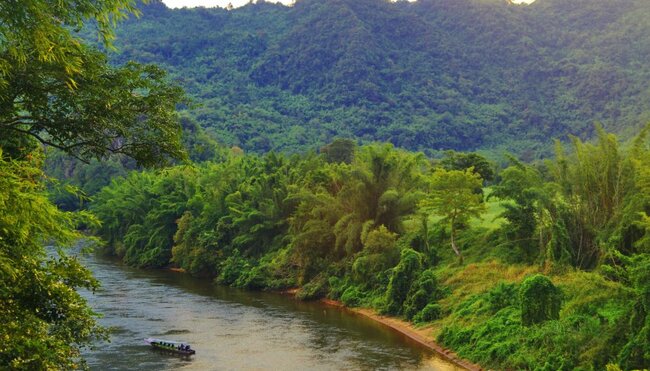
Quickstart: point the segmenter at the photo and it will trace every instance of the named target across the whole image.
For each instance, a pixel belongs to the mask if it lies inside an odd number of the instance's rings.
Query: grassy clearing
[[[617,358],[611,349],[620,349],[621,333],[625,331],[634,298],[633,292],[621,284],[606,280],[598,273],[573,270],[549,275],[554,284],[563,292],[563,302],[559,319],[528,327],[522,326],[520,304],[518,294],[519,286],[526,277],[543,271],[540,266],[506,264],[495,259],[466,265],[443,265],[435,272],[441,284],[448,289],[447,295],[439,301],[443,314],[441,318],[427,325],[433,335],[445,346],[451,347],[461,356],[486,367],[520,369],[600,369],[606,366],[608,359]]]
[[[504,222],[505,224],[505,219],[500,216],[505,210],[504,205],[508,202],[495,199],[490,199],[485,202],[486,210],[484,214],[479,218],[473,218],[470,222],[471,227],[484,228],[488,230],[495,230],[499,228]],[[489,191],[484,191],[487,195]]]

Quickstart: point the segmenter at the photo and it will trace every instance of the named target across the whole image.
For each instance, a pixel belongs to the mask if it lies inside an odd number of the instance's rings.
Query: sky
[[[217,6],[222,7],[226,7],[230,2],[235,7],[242,6],[248,3],[250,0],[162,0],[166,5],[171,8],[190,7],[202,6],[209,7],[213,7]],[[281,2],[286,4],[292,2],[289,0],[282,0]],[[270,2],[276,2],[275,0]]]
[[[226,7],[230,3],[235,7],[241,6],[247,4],[250,0],[162,0],[166,5],[171,8],[190,7],[205,6],[203,7],[216,7],[214,6]],[[285,4],[289,4],[293,2],[293,0],[266,0],[272,2],[280,2]],[[515,3],[529,3],[535,0],[514,0]]]

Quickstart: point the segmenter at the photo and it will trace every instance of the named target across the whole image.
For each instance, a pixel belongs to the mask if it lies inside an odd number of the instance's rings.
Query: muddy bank
[[[335,306],[340,308],[369,318],[383,324],[404,335],[438,354],[443,358],[462,368],[472,371],[477,371],[484,370],[478,365],[470,362],[459,357],[451,351],[439,345],[431,335],[429,329],[418,329],[410,323],[394,317],[384,316],[380,315],[373,310],[362,308],[351,308],[347,307],[341,302],[329,299],[321,299],[321,302],[327,305]],[[291,292],[285,292],[287,295]]]

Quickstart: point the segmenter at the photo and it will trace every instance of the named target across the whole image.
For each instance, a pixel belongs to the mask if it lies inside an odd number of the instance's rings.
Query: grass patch
[[[541,370],[604,369],[607,364],[616,360],[628,327],[628,318],[634,302],[634,292],[619,283],[609,281],[596,272],[569,271],[549,276],[553,283],[561,290],[563,302],[558,320],[551,320],[531,326],[523,326],[521,320],[521,304],[519,300],[519,287],[525,277],[540,272],[541,267],[525,265],[509,265],[495,260],[461,266],[444,266],[435,271],[442,285],[449,290],[448,295],[439,301],[441,318],[431,323],[431,332],[445,346],[451,347],[461,356],[489,368],[504,369],[537,369]]]

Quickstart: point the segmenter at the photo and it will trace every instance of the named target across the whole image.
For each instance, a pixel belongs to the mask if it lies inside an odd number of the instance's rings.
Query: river
[[[253,292],[215,286],[208,280],[193,278],[185,274],[156,270],[140,270],[127,267],[112,259],[92,256],[85,259],[87,265],[103,285],[95,294],[84,293],[93,308],[104,315],[99,323],[111,329],[111,343],[98,344],[95,350],[83,352],[92,370],[308,370],[409,369],[454,370],[458,369],[403,335],[372,320],[351,312],[317,302],[302,302],[289,296],[273,293]],[[189,358],[157,353],[142,341],[146,336],[189,342],[197,353]]]

